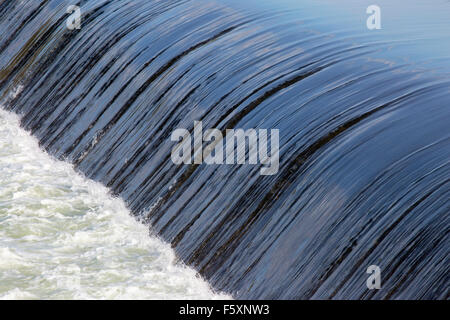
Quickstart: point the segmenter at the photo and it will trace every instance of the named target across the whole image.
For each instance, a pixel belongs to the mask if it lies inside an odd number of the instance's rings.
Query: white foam
[[[106,188],[77,174],[70,164],[54,160],[40,149],[36,140],[20,128],[17,116],[0,109],[0,298],[7,299],[168,299],[221,299],[230,297],[213,293],[207,282],[197,276],[195,271],[177,263],[173,250],[157,238],[149,236],[149,229],[132,218],[123,201],[110,196]]]

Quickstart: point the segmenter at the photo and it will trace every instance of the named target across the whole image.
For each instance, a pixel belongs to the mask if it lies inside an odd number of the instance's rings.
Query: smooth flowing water
[[[206,282],[196,276],[196,272],[177,263],[173,250],[159,239],[149,236],[148,228],[133,218],[121,199],[111,197],[104,186],[86,179],[74,171],[70,164],[54,160],[39,148],[37,140],[20,128],[17,117],[0,109],[0,299],[210,299],[228,297],[213,294]]]
[[[172,246],[179,258],[206,278],[214,288],[240,298],[286,298],[291,299],[340,298],[362,299],[449,298],[450,142],[450,2],[445,0],[409,1],[379,0],[382,30],[368,30],[366,9],[373,0],[314,1],[266,0],[92,0],[75,2],[68,0],[4,1],[0,2],[0,98],[5,108],[20,115],[20,124],[36,137],[43,149],[58,159],[68,161],[88,178],[100,183],[124,200],[131,213],[151,225],[151,230]],[[194,121],[202,121],[204,129],[279,129],[279,173],[268,176],[259,175],[261,165],[175,165],[171,160],[171,135],[176,128],[193,129]],[[57,241],[98,241],[86,236],[86,230],[115,230],[123,226],[100,208],[111,207],[94,197],[94,211],[57,216],[41,237],[58,237],[51,225],[61,220],[78,230]],[[136,240],[122,253],[106,245],[103,263],[117,265],[124,275],[152,270],[153,249],[142,250],[143,241]],[[369,291],[366,284],[368,266],[378,265],[382,273],[382,289]],[[68,6],[78,3],[81,13],[80,29],[67,28]],[[39,223],[46,216],[43,207],[59,206],[53,198],[33,199]],[[30,190],[41,196],[61,178],[49,176],[47,184]],[[66,206],[77,208],[81,197],[70,189]],[[25,206],[22,198],[7,204],[12,212]],[[129,263],[138,269],[122,270]],[[18,215],[8,214],[5,219],[11,220]],[[107,271],[97,281],[111,276]],[[36,169],[37,176],[49,171]],[[55,191],[55,198],[65,191]],[[7,248],[5,255],[15,253]]]

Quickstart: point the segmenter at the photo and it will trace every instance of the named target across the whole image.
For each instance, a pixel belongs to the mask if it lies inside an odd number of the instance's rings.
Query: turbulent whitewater
[[[109,196],[106,188],[75,173],[71,165],[52,159],[39,148],[37,141],[20,128],[16,116],[0,110],[0,299],[197,299],[228,298],[224,296],[214,295],[206,282],[198,278],[195,271],[177,263],[173,250],[157,238],[149,236],[148,228],[131,217],[122,200]]]
[[[128,274],[142,274],[142,282],[152,278],[160,267],[162,280],[154,280],[193,296],[207,292],[185,284],[184,272],[168,263],[172,257],[157,240],[143,240],[144,227],[136,227],[126,215],[125,207],[173,249],[177,257],[207,280],[214,289],[237,298],[336,299],[449,299],[450,163],[450,3],[444,0],[410,1],[379,0],[382,29],[368,30],[366,8],[374,2],[363,0],[153,0],[80,0],[46,0],[24,1],[7,0],[0,2],[0,100],[6,110],[19,114],[21,126],[37,138],[42,149],[57,159],[72,163],[76,171],[101,184],[124,201],[115,213],[111,200],[93,195],[88,181],[68,177],[76,184],[65,182],[65,171],[45,160],[20,157],[36,177],[24,170],[25,178],[15,171],[14,155],[2,154],[2,164],[10,167],[12,177],[1,178],[23,181],[6,187],[2,225],[29,218],[36,221],[36,226],[24,221],[0,231],[24,244],[25,254],[16,253],[12,241],[1,248],[9,264],[27,264],[28,253],[38,260],[61,249],[59,259],[78,266],[87,278],[80,280],[95,283],[112,277],[118,281],[104,295],[131,295],[142,286],[127,280]],[[259,175],[261,165],[175,165],[171,160],[171,133],[179,127],[191,132],[196,121],[223,133],[235,128],[279,129],[279,169],[275,175]],[[55,259],[50,269],[37,263],[22,268],[41,268],[43,280],[35,279],[34,287],[55,285],[46,279],[67,274]],[[368,266],[380,266],[382,282],[381,290],[369,290],[366,285]],[[27,276],[8,266],[8,292],[19,294],[26,289],[13,287]],[[67,29],[68,6],[79,5],[81,13],[80,29]],[[43,240],[45,249],[34,248],[33,237]],[[45,207],[59,211],[51,222]],[[114,247],[108,237],[124,242],[124,247]],[[59,237],[54,224],[68,229]],[[77,249],[81,245],[90,247],[83,256]],[[87,289],[80,294],[102,296]],[[77,256],[84,263],[69,262]]]

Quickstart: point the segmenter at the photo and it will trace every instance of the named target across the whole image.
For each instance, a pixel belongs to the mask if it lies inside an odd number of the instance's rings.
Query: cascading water
[[[149,237],[147,228],[133,219],[122,201],[111,197],[104,186],[86,179],[75,173],[68,163],[55,161],[40,150],[37,142],[19,127],[17,117],[0,109],[0,299],[193,299],[228,298],[224,295],[214,295],[206,283],[196,277],[195,271],[178,264],[170,246],[153,237]]]
[[[4,108],[20,114],[22,126],[36,136],[43,148],[57,158],[71,162],[80,173],[107,186],[113,194],[123,198],[131,212],[151,225],[151,230],[172,245],[180,259],[200,272],[215,288],[239,298],[277,298],[300,299],[329,298],[373,299],[394,298],[448,298],[448,261],[450,150],[450,5],[446,0],[401,2],[377,1],[383,9],[382,30],[368,30],[365,23],[368,1],[306,1],[168,0],[81,1],[57,0],[23,1],[7,0],[0,3],[0,97]],[[175,165],[171,160],[171,133],[178,128],[193,130],[194,121],[202,121],[204,128],[232,129],[275,128],[280,132],[279,171],[273,175],[260,175],[261,165]],[[382,290],[366,289],[366,268],[377,264],[382,270]],[[82,12],[80,29],[69,30],[66,25],[68,5],[78,5]]]

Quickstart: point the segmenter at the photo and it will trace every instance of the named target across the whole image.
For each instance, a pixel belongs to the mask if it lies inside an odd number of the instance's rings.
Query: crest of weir
[[[304,1],[300,4],[288,1],[180,0],[69,1],[44,0],[0,2],[0,95],[3,107],[21,115],[21,125],[38,138],[42,147],[56,157],[73,163],[77,170],[109,187],[111,192],[123,198],[133,213],[148,223],[153,231],[173,246],[179,258],[200,272],[216,289],[231,293],[236,298],[284,298],[288,299],[329,298],[375,299],[390,298],[448,298],[450,111],[450,4],[443,1],[411,2],[407,7],[387,1],[378,1],[382,11],[382,30],[367,30],[365,6],[360,2]],[[279,129],[279,171],[273,175],[259,175],[262,164],[242,165],[173,164],[171,133],[179,127],[192,131],[194,121],[202,121],[204,128],[231,129]],[[372,264],[381,267],[382,289],[368,290],[366,268]],[[79,5],[81,14],[80,29],[67,29],[68,6]]]

